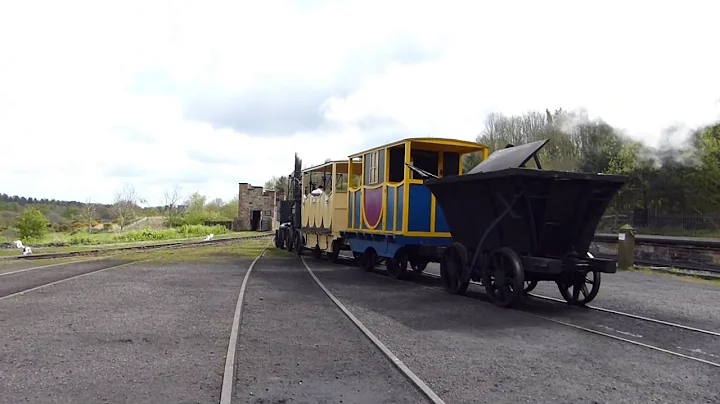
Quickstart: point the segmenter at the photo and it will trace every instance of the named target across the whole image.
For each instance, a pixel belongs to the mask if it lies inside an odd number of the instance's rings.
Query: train
[[[445,290],[452,294],[464,294],[471,281],[481,282],[493,303],[502,307],[514,306],[541,281],[554,281],[565,300],[572,305],[586,305],[598,295],[602,273],[616,272],[615,260],[593,257],[588,251],[601,217],[613,198],[627,181],[626,176],[543,170],[538,153],[550,140],[546,139],[521,145],[508,145],[491,153],[486,145],[457,139],[439,138],[406,138],[353,154],[342,160],[331,161],[304,169],[296,153],[294,172],[290,174],[288,200],[280,202],[278,216],[281,224],[275,235],[275,245],[300,255],[309,250],[314,258],[326,257],[337,262],[341,251],[350,251],[361,269],[367,272],[383,263],[389,275],[398,279],[423,272],[430,262],[440,263],[440,275]],[[463,172],[463,157],[471,153],[479,155],[479,163],[467,173]]]

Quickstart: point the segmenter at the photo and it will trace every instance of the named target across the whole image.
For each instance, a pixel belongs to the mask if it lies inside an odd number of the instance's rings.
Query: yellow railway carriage
[[[363,269],[370,270],[379,260],[384,260],[392,277],[401,277],[406,272],[408,262],[414,271],[423,271],[428,262],[439,262],[438,247],[448,246],[452,241],[451,233],[442,210],[436,203],[435,198],[423,182],[408,165],[419,168],[440,178],[462,174],[462,159],[465,154],[480,152],[483,161],[488,154],[487,146],[462,140],[439,138],[408,138],[348,156],[349,170],[348,175],[351,180],[347,192],[347,205],[344,231],[340,231],[340,238],[347,241]]]
[[[350,248],[340,233],[347,228],[347,193],[349,181],[349,161],[332,161],[302,170],[302,182],[301,222],[298,230],[300,242],[295,244],[296,251],[301,254],[304,248],[310,249],[314,257],[320,257],[324,252],[333,260],[337,259],[339,251]],[[358,163],[354,170],[358,172],[362,168]]]

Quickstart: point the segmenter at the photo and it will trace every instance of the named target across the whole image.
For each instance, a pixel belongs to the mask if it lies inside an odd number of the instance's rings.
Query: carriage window
[[[443,155],[443,159],[442,176],[445,177],[451,176],[459,174],[460,164],[460,157],[458,153],[450,152],[445,152]]]
[[[404,144],[399,146],[388,149],[389,161],[389,176],[388,181],[392,183],[396,183],[404,181],[404,173],[405,167],[404,163],[405,153],[405,148]]]
[[[362,171],[361,158],[357,157],[351,160],[351,165],[349,168],[350,173],[349,177],[350,183],[350,187],[355,188],[359,188],[362,184]]]
[[[439,157],[438,152],[421,150],[411,150],[411,165],[426,171],[434,175],[438,175],[438,165]],[[412,179],[421,179],[418,175],[411,171]]]
[[[348,187],[348,175],[343,173],[338,173],[336,176],[335,185],[336,183],[336,191],[339,192],[343,192],[347,191]]]
[[[375,184],[379,182],[379,167],[378,165],[379,161],[378,150],[373,152],[369,153],[368,164],[369,162],[369,169],[370,173],[369,184]]]

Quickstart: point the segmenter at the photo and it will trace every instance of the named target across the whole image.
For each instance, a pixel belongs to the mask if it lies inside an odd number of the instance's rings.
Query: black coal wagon
[[[540,281],[555,281],[567,303],[579,305],[589,303],[599,292],[601,273],[615,273],[616,261],[593,257],[588,251],[601,217],[613,198],[628,179],[622,176],[542,170],[537,154],[549,139],[539,141],[498,150],[465,175],[426,179],[424,183],[434,195],[444,214],[451,231],[453,242],[441,255],[441,274],[445,288],[451,294],[463,294],[471,280],[482,282],[488,295],[495,304],[503,307],[515,304]],[[534,162],[536,167],[525,167]]]

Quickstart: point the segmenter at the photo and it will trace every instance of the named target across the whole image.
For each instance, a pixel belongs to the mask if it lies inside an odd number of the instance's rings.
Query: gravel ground
[[[95,261],[76,263],[72,263],[16,273],[9,273],[0,277],[0,298],[5,296],[49,283],[116,265],[122,264],[127,261],[115,260],[104,260],[100,261]]]
[[[424,402],[423,396],[381,353],[330,300],[309,275],[297,258],[265,259],[260,260],[251,274],[247,288],[237,356],[237,381],[234,402],[247,403],[419,403]]]
[[[414,283],[393,281],[381,275],[363,273],[357,268],[335,265],[310,259],[309,263],[318,276],[335,295],[420,377],[448,403],[567,403],[582,402],[605,403],[720,403],[720,374],[718,368],[595,335],[543,320],[518,311],[497,308],[483,301],[484,293],[471,291],[470,297],[451,296],[443,291]]]
[[[621,311],[713,331],[720,332],[720,283],[702,282],[661,274],[648,274],[640,272],[621,271],[614,274],[602,274],[601,288],[597,297],[590,305]],[[554,283],[541,281],[532,293],[563,299]],[[439,265],[431,263],[425,271],[439,275]]]
[[[218,403],[230,329],[238,291],[245,271],[243,264],[236,261],[234,265],[181,265],[165,266],[138,264],[110,270],[0,301],[0,403],[167,403]]]
[[[65,258],[42,260],[0,260],[0,276],[5,273],[11,272],[24,269],[56,264],[71,263],[82,260],[76,257],[74,258]]]

